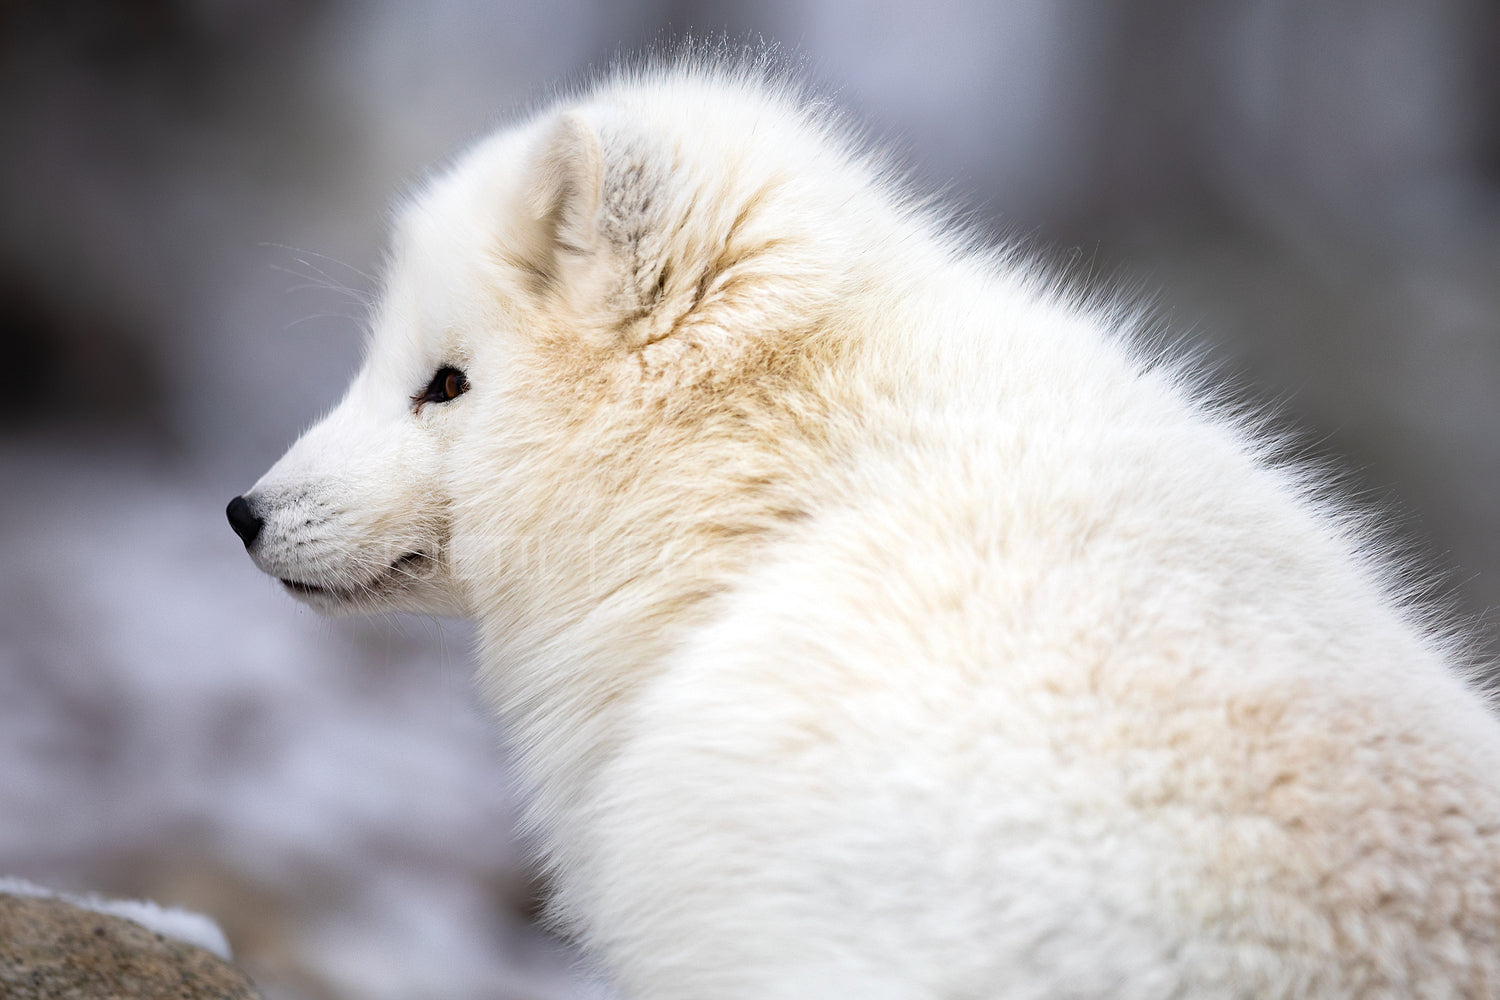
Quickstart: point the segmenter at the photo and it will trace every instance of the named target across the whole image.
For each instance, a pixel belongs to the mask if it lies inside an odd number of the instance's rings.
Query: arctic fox
[[[1500,730],[1453,646],[1406,607],[1380,559],[1306,475],[1131,335],[1125,313],[1080,301],[1006,253],[983,250],[907,193],[828,110],[788,81],[746,67],[686,61],[619,73],[479,143],[401,210],[366,361],[342,402],[227,511],[257,566],[326,613],[415,609],[476,619],[482,684],[513,740],[555,887],[554,918],[586,945],[624,996],[636,998],[839,998],[1500,997]]]

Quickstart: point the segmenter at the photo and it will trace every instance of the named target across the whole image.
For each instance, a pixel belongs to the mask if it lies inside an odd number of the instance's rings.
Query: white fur
[[[618,75],[482,142],[403,210],[366,364],[338,409],[305,435],[248,496],[267,523],[251,554],[271,574],[330,589],[300,595],[328,611],[422,608],[471,614],[482,628],[481,674],[535,790],[532,817],[555,875],[554,915],[589,947],[626,995],[639,998],[1500,997],[1500,730],[1448,647],[1407,611],[1352,528],[1247,430],[1202,400],[1179,370],[1135,350],[1117,313],[1080,304],[1003,255],[977,252],[899,190],[824,111],[758,71],[688,62]],[[449,403],[412,403],[442,365],[464,369],[473,388]]]

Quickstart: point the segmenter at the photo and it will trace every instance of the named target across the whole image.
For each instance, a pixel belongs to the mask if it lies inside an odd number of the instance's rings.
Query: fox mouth
[[[371,580],[344,587],[313,583],[281,577],[278,581],[295,594],[305,597],[328,599],[343,602],[352,602],[404,586],[420,578],[421,570],[433,560],[431,555],[419,551],[411,551],[402,555]]]

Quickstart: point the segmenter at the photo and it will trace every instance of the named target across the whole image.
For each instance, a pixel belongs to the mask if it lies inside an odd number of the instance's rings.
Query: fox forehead
[[[516,289],[499,264],[512,214],[505,203],[508,175],[520,170],[506,168],[521,155],[519,136],[507,133],[480,151],[486,155],[464,161],[463,167],[435,178],[398,210],[384,271],[383,286],[367,343],[367,364],[385,355],[409,358],[424,365],[464,362],[471,348],[468,339],[481,331],[502,332],[515,324]]]

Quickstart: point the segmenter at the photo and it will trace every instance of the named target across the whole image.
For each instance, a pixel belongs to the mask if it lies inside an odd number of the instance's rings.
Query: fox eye
[[[420,393],[412,399],[419,407],[425,403],[447,403],[469,389],[469,383],[465,374],[460,370],[451,366],[443,366],[437,370],[428,386]]]

